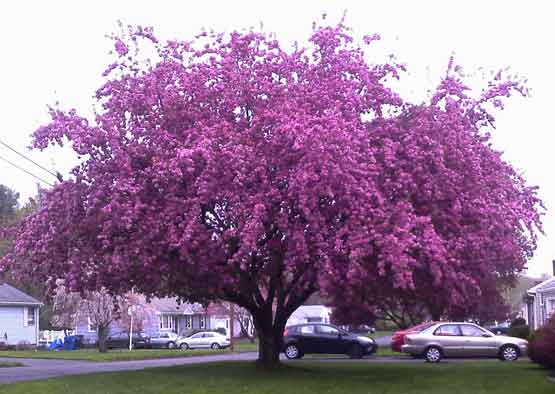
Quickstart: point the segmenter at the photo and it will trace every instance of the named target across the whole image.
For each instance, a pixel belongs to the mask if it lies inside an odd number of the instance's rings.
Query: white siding
[[[35,317],[34,325],[26,325],[24,318],[26,314],[23,310],[27,307],[19,306],[0,306],[0,342],[6,342],[11,345],[16,345],[23,341],[33,344],[37,344],[38,326],[38,308],[34,307],[32,312]]]
[[[327,307],[323,305],[311,305],[309,306],[302,306],[295,310],[287,322],[287,326],[298,324],[311,323],[309,322],[318,323],[330,323],[330,319],[332,311],[331,308]]]

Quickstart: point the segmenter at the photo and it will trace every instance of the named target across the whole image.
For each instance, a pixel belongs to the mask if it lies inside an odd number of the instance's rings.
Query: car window
[[[322,326],[317,326],[317,331],[322,334],[331,335],[339,335],[339,330],[336,329],[336,328],[324,325],[320,325]]]
[[[485,333],[486,332],[477,327],[472,325],[461,325],[460,328],[463,336],[480,337],[484,335]]]
[[[443,325],[439,327],[435,330],[434,335],[443,336],[460,336],[460,330],[458,325],[456,325],[450,324],[452,325]]]
[[[191,338],[194,339],[202,338],[203,334],[202,333],[198,333],[193,335],[192,334]]]
[[[166,332],[165,334],[162,334],[158,337],[163,338],[169,338],[169,336]]]
[[[206,333],[202,336],[205,338],[211,338],[215,336],[211,333]]]
[[[301,335],[308,334],[314,334],[315,330],[314,331],[314,326],[302,326],[300,329]]]

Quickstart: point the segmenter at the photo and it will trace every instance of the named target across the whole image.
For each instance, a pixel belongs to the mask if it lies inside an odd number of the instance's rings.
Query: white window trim
[[[185,328],[188,329],[192,329],[193,325],[192,320],[192,316],[190,315],[185,315]]]
[[[28,308],[29,307],[25,306],[23,308],[23,325],[24,327],[28,327]]]
[[[90,317],[91,316],[87,316],[87,331],[91,333],[96,331],[93,327],[93,323]]]
[[[199,318],[199,328],[201,329],[205,329],[206,327],[206,316],[204,315],[200,315]]]
[[[160,314],[159,317],[159,326],[160,330],[169,331],[170,331],[174,330],[176,321],[175,316],[168,314]]]

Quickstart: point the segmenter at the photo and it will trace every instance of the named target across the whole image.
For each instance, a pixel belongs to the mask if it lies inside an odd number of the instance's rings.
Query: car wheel
[[[427,348],[424,354],[426,361],[430,363],[439,363],[442,357],[441,349],[438,349],[440,348],[433,346],[429,346],[431,347]]]
[[[188,344],[186,343],[181,343],[183,344],[179,344],[181,345],[179,346],[181,350],[188,350],[189,348]]]
[[[211,345],[211,349],[216,350],[220,349],[220,345],[218,343],[214,343]]]
[[[300,350],[297,345],[293,344],[288,344],[290,345],[287,345],[284,351],[285,355],[288,359],[296,359],[301,357],[301,353]]]
[[[348,354],[350,358],[355,359],[361,359],[363,356],[363,350],[361,346],[359,345],[353,345],[350,349]]]
[[[517,347],[513,345],[506,345],[501,348],[500,353],[500,359],[503,361],[516,361],[519,357],[519,351]]]
[[[175,349],[176,346],[174,342],[170,342],[167,344],[167,348],[170,349]]]

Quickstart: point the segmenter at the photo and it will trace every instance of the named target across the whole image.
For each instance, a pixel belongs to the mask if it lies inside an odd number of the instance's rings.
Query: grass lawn
[[[111,350],[106,353],[101,353],[94,349],[83,349],[72,351],[0,351],[0,357],[29,358],[52,359],[81,360],[101,362],[108,361],[123,361],[148,359],[169,358],[197,356],[220,354],[230,352],[227,350],[190,350],[184,351],[180,350],[156,349],[139,349],[130,351],[122,349],[115,350]]]
[[[23,364],[18,362],[0,362],[0,368],[4,368],[13,367],[23,366]]]
[[[373,338],[378,338],[382,337],[391,336],[393,335],[394,331],[377,331],[368,335]]]
[[[289,364],[271,372],[260,370],[252,363],[243,362],[193,365],[128,372],[75,376],[1,386],[2,394],[97,394],[104,393],[117,394],[144,393],[233,394],[237,393],[248,394],[298,393],[303,394],[363,394],[399,394],[403,393],[420,394],[530,394],[551,394],[555,392],[555,384],[548,381],[546,372],[527,361],[504,363],[495,361],[444,363],[433,365],[424,363],[406,364],[373,364],[344,362],[316,363],[301,361]]]

